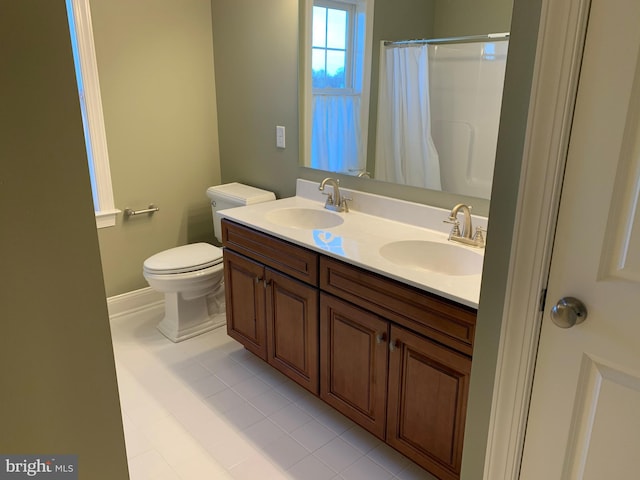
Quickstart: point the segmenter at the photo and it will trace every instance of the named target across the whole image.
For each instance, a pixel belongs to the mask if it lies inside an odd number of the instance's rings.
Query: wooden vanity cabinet
[[[370,312],[327,294],[321,292],[320,307],[320,395],[323,400],[345,415],[353,420],[381,439],[385,440],[386,422],[387,388],[388,339],[389,325],[387,321]]]
[[[397,324],[469,356],[472,354],[476,319],[476,310],[371,272],[329,257],[320,256],[319,282],[321,290],[348,301]]]
[[[319,371],[318,358],[318,293],[317,289],[267,268],[265,277],[267,298],[266,304],[267,348],[267,362],[317,396]]]
[[[441,479],[459,479],[471,362],[471,353],[476,314],[474,309],[461,306],[351,265],[326,257],[320,257],[321,310],[320,393],[325,401]]]
[[[391,325],[390,341],[386,442],[441,479],[458,479],[460,472],[471,362],[470,358],[400,327]]]
[[[441,479],[459,479],[476,316],[475,310],[382,276],[228,221],[223,219],[223,231],[228,333],[248,349],[321,398],[327,403]]]
[[[459,479],[471,359],[465,355],[397,326],[374,314],[322,292],[320,322],[320,395],[322,399],[366,429],[442,479]]]
[[[243,344],[246,348],[313,393],[318,394],[318,288],[286,275],[263,263],[265,252],[277,251],[276,260],[270,259],[269,263],[296,273],[298,277],[307,278],[310,272],[317,273],[317,256],[299,247],[259,233],[242,226],[223,221],[224,259],[225,288],[227,317],[227,331],[230,336]],[[230,245],[242,244],[243,255],[231,250]],[[291,259],[290,264],[281,263]]]
[[[264,266],[241,255],[225,249],[224,257],[225,299],[226,303],[227,329],[227,334],[242,344],[245,348],[266,361],[267,357],[266,336],[266,295],[262,281],[264,277]]]

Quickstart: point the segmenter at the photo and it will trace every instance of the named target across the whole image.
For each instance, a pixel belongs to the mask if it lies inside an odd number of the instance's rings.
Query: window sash
[[[334,51],[345,52],[345,86],[342,88],[313,88],[313,93],[320,93],[324,91],[330,91],[334,94],[343,92],[346,94],[353,92],[354,80],[354,65],[355,57],[354,53],[355,35],[355,4],[338,2],[329,0],[314,0],[312,5],[337,10],[342,10],[347,12],[346,42],[344,50],[327,46],[329,45],[327,40],[324,47],[312,46],[312,50],[314,49],[323,50],[326,58],[327,52]],[[325,61],[325,73],[326,71],[326,59]]]

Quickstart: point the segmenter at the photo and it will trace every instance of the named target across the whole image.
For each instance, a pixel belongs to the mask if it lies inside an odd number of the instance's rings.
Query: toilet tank
[[[210,199],[214,225],[214,234],[218,241],[222,243],[221,219],[217,214],[217,212],[224,209],[260,203],[275,200],[275,193],[236,182],[214,186],[207,188],[207,195]]]

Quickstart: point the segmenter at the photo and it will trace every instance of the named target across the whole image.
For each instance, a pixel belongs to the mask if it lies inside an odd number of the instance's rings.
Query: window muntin
[[[354,5],[343,3],[315,0],[312,12],[312,87],[315,91],[321,89],[338,89],[349,90],[353,88],[353,71],[354,19]]]

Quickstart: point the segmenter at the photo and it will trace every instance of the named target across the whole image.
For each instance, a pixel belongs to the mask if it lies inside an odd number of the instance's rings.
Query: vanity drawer
[[[468,355],[472,355],[477,310],[436,296],[429,293],[328,257],[321,256],[320,261],[320,288],[325,291],[384,317],[396,323]]]
[[[223,218],[222,223],[222,235],[224,247],[242,254],[297,279],[314,286],[318,286],[318,254],[309,250],[290,243],[256,231]]]

